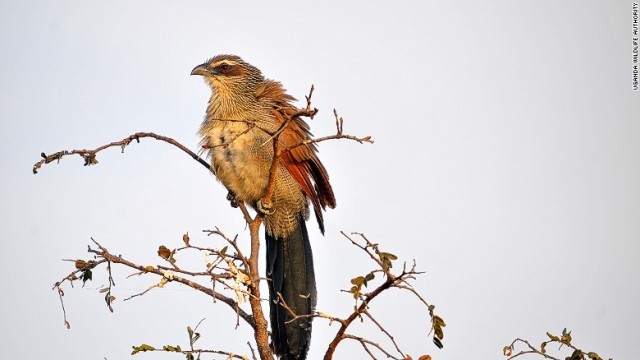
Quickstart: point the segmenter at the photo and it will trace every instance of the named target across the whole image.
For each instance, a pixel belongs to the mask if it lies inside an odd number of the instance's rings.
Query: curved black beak
[[[190,75],[198,75],[205,76],[209,74],[209,68],[208,63],[204,63],[197,66],[191,71]]]

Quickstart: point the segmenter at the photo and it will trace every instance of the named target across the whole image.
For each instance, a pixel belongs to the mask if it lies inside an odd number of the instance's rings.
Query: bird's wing
[[[289,123],[278,138],[283,150],[281,161],[300,186],[302,190],[312,203],[314,207],[314,212],[318,221],[320,229],[324,234],[324,228],[322,212],[326,207],[334,208],[336,204],[334,193],[330,184],[328,174],[317,155],[317,149],[314,143],[299,145],[312,137],[309,126],[301,117],[291,117],[299,110],[290,103],[296,99],[287,94],[279,82],[268,81],[259,88],[256,94],[259,100],[268,101],[271,106],[273,114],[279,125],[290,119]]]

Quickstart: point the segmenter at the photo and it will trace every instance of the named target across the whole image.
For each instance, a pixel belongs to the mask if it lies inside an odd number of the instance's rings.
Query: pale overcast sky
[[[375,138],[374,146],[341,141],[321,144],[320,154],[333,183],[339,207],[325,214],[327,232],[323,238],[310,222],[319,292],[318,310],[340,316],[350,312],[349,279],[372,270],[371,263],[339,236],[339,230],[363,232],[387,250],[427,271],[414,284],[447,323],[442,351],[432,345],[427,312],[410,296],[394,290],[372,305],[371,311],[397,339],[403,350],[415,357],[428,352],[435,359],[502,359],[502,347],[518,336],[539,344],[547,331],[573,330],[575,345],[619,360],[640,359],[640,131],[640,92],[632,89],[632,1],[329,1],[315,2],[125,1],[62,0],[58,1],[0,1],[0,158],[0,236],[2,240],[0,330],[3,359],[128,359],[132,344],[188,344],[185,328],[203,318],[201,346],[247,354],[248,326],[234,330],[235,318],[228,308],[175,284],[123,303],[123,299],[157,282],[155,278],[126,279],[127,271],[115,271],[115,313],[109,313],[97,289],[107,283],[102,270],[85,289],[65,287],[65,304],[72,330],[64,328],[60,303],[52,284],[73,269],[60,259],[85,257],[91,236],[116,253],[145,264],[158,264],[157,246],[179,247],[184,231],[205,246],[211,244],[199,232],[217,226],[228,234],[248,238],[239,212],[227,206],[225,189],[198,164],[173,147],[151,140],[100,154],[98,166],[84,167],[80,158],[68,158],[33,175],[30,168],[42,152],[96,147],[142,130],[172,137],[194,150],[199,147],[197,133],[210,91],[200,78],[188,76],[192,68],[216,53],[239,54],[301,99],[315,83],[314,105],[321,110],[311,126],[316,136],[333,133],[333,107],[344,117],[346,132]],[[320,359],[337,328],[320,319],[315,322],[310,359]],[[336,359],[364,359],[368,357],[356,343],[341,345]],[[166,354],[138,354],[141,359],[180,359]],[[373,333],[357,326],[353,333],[369,336]]]

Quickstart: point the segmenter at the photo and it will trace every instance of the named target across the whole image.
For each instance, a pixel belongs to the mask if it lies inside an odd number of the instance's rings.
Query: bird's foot
[[[231,207],[236,208],[238,207],[238,200],[235,194],[231,191],[229,191],[226,198],[230,203]]]
[[[272,215],[275,211],[273,208],[273,204],[270,202],[265,202],[263,198],[257,202],[256,206],[258,211],[263,214],[266,215]]]

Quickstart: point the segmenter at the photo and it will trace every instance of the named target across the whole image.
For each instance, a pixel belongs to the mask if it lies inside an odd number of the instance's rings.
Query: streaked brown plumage
[[[272,339],[276,352],[284,359],[305,359],[308,348],[311,326],[311,318],[286,323],[292,317],[281,305],[277,305],[277,293],[281,293],[289,307],[299,315],[312,313],[316,299],[316,295],[312,256],[305,224],[308,214],[309,201],[312,205],[320,228],[324,234],[323,209],[335,207],[335,199],[326,170],[318,158],[316,146],[312,144],[297,146],[310,138],[309,126],[301,117],[294,117],[278,137],[280,148],[286,150],[278,160],[271,210],[265,213],[265,228],[267,244],[267,270],[270,281]],[[274,157],[273,144],[274,134],[285,121],[298,111],[291,103],[296,100],[287,93],[280,83],[263,77],[260,70],[234,55],[219,55],[192,69],[192,75],[202,75],[212,90],[205,119],[200,130],[205,147],[209,148],[213,167],[217,177],[237,198],[259,209],[267,188],[269,172]]]

